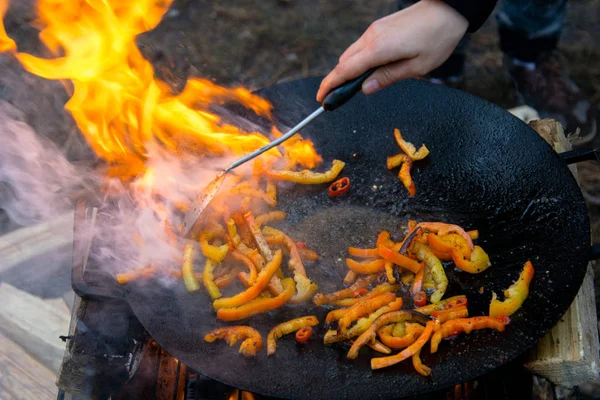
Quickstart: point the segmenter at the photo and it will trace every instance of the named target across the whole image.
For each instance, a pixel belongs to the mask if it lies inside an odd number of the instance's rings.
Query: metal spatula
[[[225,179],[228,172],[287,140],[325,111],[332,111],[343,105],[355,95],[361,89],[363,81],[374,72],[375,68],[372,68],[360,76],[341,85],[330,92],[325,98],[320,107],[284,135],[234,162],[218,174],[215,179],[208,184],[197,197],[192,204],[184,219],[182,230],[182,234],[186,237],[190,237],[197,233],[197,223],[208,205],[217,193],[222,184]]]

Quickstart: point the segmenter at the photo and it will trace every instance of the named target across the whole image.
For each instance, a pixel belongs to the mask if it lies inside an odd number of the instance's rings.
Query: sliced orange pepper
[[[402,306],[402,299],[397,297],[395,301],[379,309],[367,317],[361,319],[351,328],[343,334],[338,334],[337,330],[331,330],[327,331],[324,337],[324,344],[330,344],[351,339],[360,335],[368,329],[373,323],[376,320],[381,316],[390,312],[399,310]]]
[[[367,249],[363,249],[359,248],[349,247],[348,250],[350,256],[360,258],[378,258],[379,256],[378,252],[376,248]]]
[[[440,222],[422,222],[417,225],[421,227],[425,230],[436,233],[440,236],[445,236],[449,234],[454,232],[460,234],[467,242],[471,250],[475,248],[474,247],[472,240],[469,235],[465,232],[463,228],[457,225]]]
[[[384,266],[387,279],[389,283],[394,284],[396,283],[396,278],[394,274],[394,264],[390,261],[386,261],[385,266]]]
[[[471,258],[472,252],[467,243],[462,236],[455,234],[450,234],[446,236],[441,237],[436,234],[429,234],[427,237],[427,241],[432,250],[434,249],[439,252],[451,255],[453,251],[459,251],[467,258]]]
[[[411,320],[412,315],[406,311],[400,310],[386,313],[377,318],[355,341],[348,352],[347,358],[352,359],[356,358],[361,347],[369,343],[374,339],[379,328],[388,324],[398,322]]]
[[[256,280],[258,273],[256,267],[250,258],[249,258],[237,250],[232,250],[231,254],[236,260],[240,261],[245,264],[248,268],[249,272],[249,276],[248,281],[251,286]]]
[[[524,266],[517,281],[504,291],[505,300],[500,302],[494,292],[490,306],[489,315],[492,317],[509,316],[518,310],[528,296],[529,292],[529,286],[535,272],[531,262],[527,261]]]
[[[380,340],[386,345],[391,348],[397,349],[401,349],[406,347],[414,343],[423,332],[425,328],[419,324],[407,324],[406,332],[403,336],[399,337],[392,336],[393,326],[387,326],[380,328],[377,332]]]
[[[391,349],[380,342],[376,339],[374,339],[369,343],[367,344],[370,348],[380,353],[385,354],[391,354]]]
[[[338,323],[338,330],[342,333],[346,331],[351,324],[353,322],[362,317],[370,314],[376,310],[390,303],[395,300],[396,296],[394,293],[384,293],[377,296],[363,300],[348,309]]]
[[[219,245],[221,246],[212,245],[208,242],[215,237],[224,235],[224,229],[219,225],[214,226],[201,232],[199,241],[200,243],[202,252],[204,256],[211,259],[217,263],[222,262],[229,250],[229,244]]]
[[[408,257],[398,253],[391,249],[383,245],[378,245],[378,251],[380,256],[386,260],[390,261],[397,265],[401,267],[409,270],[414,273],[417,273],[421,267],[420,263],[413,260]]]
[[[421,267],[420,269],[415,275],[414,281],[413,281],[411,289],[411,293],[413,296],[420,292],[422,288],[423,279],[425,271],[425,265],[422,261],[421,263]]]
[[[282,254],[281,250],[277,250],[273,256],[272,260],[268,262],[266,267],[260,272],[254,284],[244,291],[232,297],[216,299],[213,303],[213,307],[216,309],[237,307],[250,301],[258,296],[268,285],[272,277],[280,266],[282,258]]]
[[[350,285],[356,280],[358,275],[354,272],[350,270],[349,270],[346,275],[343,281],[345,285]]]
[[[404,140],[401,133],[399,129],[394,129],[394,134],[396,141],[398,145],[403,151],[408,156],[413,160],[420,160],[424,158],[429,154],[429,150],[427,148],[424,144],[420,147],[418,151],[417,151],[415,146],[411,143]]]
[[[433,321],[428,321],[424,330],[420,337],[411,345],[397,354],[392,356],[375,358],[371,359],[371,367],[373,370],[388,367],[396,364],[416,354],[426,343],[430,338],[437,323]]]
[[[399,287],[398,285],[395,285],[384,283],[373,288],[371,291],[364,295],[357,297],[347,298],[334,301],[329,304],[341,307],[349,307],[353,306],[362,301],[378,296],[383,293],[392,293],[397,291]]]
[[[120,273],[116,275],[117,282],[120,284],[125,284],[131,281],[141,278],[147,278],[154,275],[159,269],[155,266],[146,266],[134,269],[125,273]]]
[[[485,251],[479,246],[475,246],[475,247],[471,255],[470,261],[464,258],[463,254],[456,250],[452,252],[452,258],[456,266],[460,269],[466,272],[474,274],[480,273],[486,270],[491,265],[489,257]]]
[[[333,293],[327,294],[317,293],[313,298],[313,303],[318,306],[326,304],[342,299],[353,297],[354,292],[359,289],[368,287],[375,278],[374,276],[364,276],[366,277],[361,277],[353,284],[349,287]]]
[[[411,175],[410,175],[413,164],[412,160],[408,156],[403,163],[400,169],[398,176],[407,190],[410,196],[414,196],[416,193],[416,187]]]
[[[450,320],[442,324],[440,328],[436,331],[431,339],[431,353],[435,353],[442,339],[454,336],[464,332],[468,334],[474,330],[478,330],[487,328],[496,330],[502,332],[504,329],[507,322],[506,320],[494,318],[486,316],[481,317],[463,318]]]
[[[418,349],[417,351],[412,357],[413,366],[418,373],[424,376],[429,376],[431,372],[431,368],[423,364],[421,359],[420,356],[421,349]]]
[[[435,318],[439,323],[443,323],[450,320],[460,318],[464,318],[468,317],[468,311],[467,307],[458,307],[454,308],[451,308],[447,310],[434,311],[430,315]]]
[[[239,350],[240,353],[246,356],[255,356],[257,351],[262,348],[262,339],[260,333],[255,329],[248,326],[233,326],[229,327],[218,328],[205,335],[204,340],[207,342],[211,343],[219,339],[224,339],[232,347],[238,340],[245,339],[242,343]]]
[[[291,278],[287,278],[282,281],[282,283],[284,290],[280,295],[272,298],[257,298],[237,308],[220,308],[217,312],[217,318],[226,321],[231,321],[240,320],[281,307],[290,300],[294,293],[295,287],[294,280]]]
[[[382,259],[371,260],[367,260],[360,262],[347,258],[346,260],[346,264],[348,268],[358,274],[373,274],[384,270],[386,261]]]
[[[215,278],[214,281],[215,285],[220,289],[224,288],[230,285],[235,278],[237,276],[238,272],[237,268],[232,268],[230,271],[220,276]]]
[[[343,317],[345,313],[350,309],[348,308],[339,308],[341,309],[336,309],[329,312],[326,317],[324,321],[328,324],[330,324],[338,320]]]

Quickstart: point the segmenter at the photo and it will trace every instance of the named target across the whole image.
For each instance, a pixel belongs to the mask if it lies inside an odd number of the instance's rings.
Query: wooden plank
[[[72,247],[73,241],[73,212],[69,212],[61,215],[49,221],[33,226],[21,228],[4,235],[0,236],[0,272],[6,271],[35,257],[54,251]]]
[[[28,400],[32,399],[41,400],[52,400],[56,399],[58,390],[55,384],[55,374],[41,364],[14,342],[0,333],[0,398],[8,400]]]
[[[555,384],[566,387],[573,387],[598,377],[600,364],[598,331],[593,280],[593,268],[590,262],[583,283],[573,303],[561,320],[528,354],[525,367]],[[553,120],[546,119],[531,122],[530,126],[538,132],[559,153],[571,150],[571,144],[565,136],[561,125]],[[572,165],[571,170],[577,179],[576,166]]]
[[[0,325],[0,329],[8,338],[17,343],[51,370],[57,374],[64,353],[65,345],[58,336],[68,333],[70,316],[68,312],[47,303],[43,300],[26,292],[17,289],[6,283],[0,283]]]

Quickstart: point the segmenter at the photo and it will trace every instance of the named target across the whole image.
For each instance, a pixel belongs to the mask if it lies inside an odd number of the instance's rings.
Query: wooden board
[[[13,341],[17,343],[51,370],[57,373],[64,353],[65,345],[58,336],[68,334],[70,314],[64,308],[58,307],[28,293],[15,288],[7,283],[0,283],[0,330]]]
[[[539,375],[560,386],[573,387],[598,377],[600,364],[598,330],[593,279],[593,267],[590,263],[582,286],[572,305],[557,325],[529,352],[525,366],[532,372]],[[556,121],[549,119],[531,121],[530,126],[535,130],[559,153],[571,150],[571,144],[565,136],[562,126]],[[573,164],[571,170],[577,179],[577,167]]]
[[[55,400],[57,395],[58,390],[54,382],[56,378],[55,374],[41,364],[14,342],[0,333],[0,398],[7,400],[30,400],[34,399],[39,400]]]

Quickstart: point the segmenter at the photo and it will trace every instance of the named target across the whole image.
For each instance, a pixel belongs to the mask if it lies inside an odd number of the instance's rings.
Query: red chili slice
[[[425,305],[427,302],[427,296],[425,292],[421,290],[415,294],[413,299],[414,301],[415,306],[420,307],[425,306]]]
[[[306,243],[304,242],[296,242],[296,246],[299,248],[306,249],[307,247]]]
[[[296,334],[295,338],[298,343],[303,343],[309,340],[312,334],[312,327],[303,327],[296,332]]]
[[[345,193],[349,190],[350,186],[350,182],[349,178],[345,177],[344,177],[332,183],[328,189],[328,193],[331,197],[335,197],[341,195]]]
[[[356,289],[358,290],[354,291],[353,296],[355,298],[361,297],[368,293],[368,290],[364,288],[360,288],[362,289]]]

